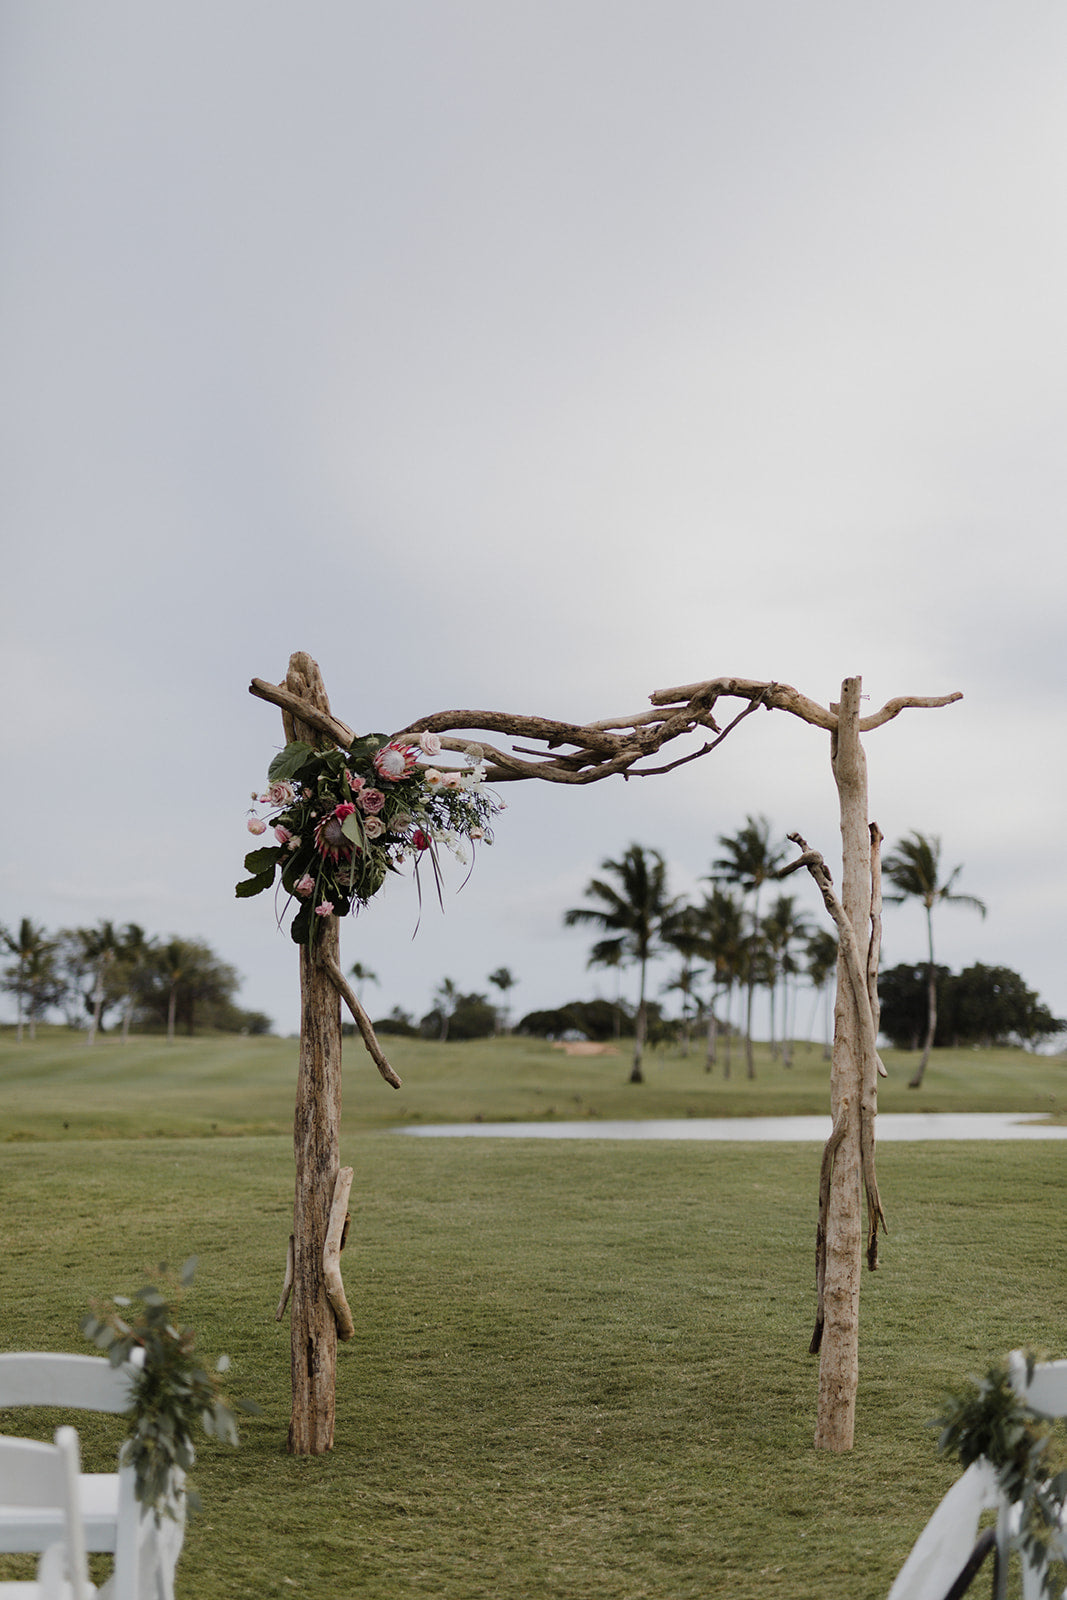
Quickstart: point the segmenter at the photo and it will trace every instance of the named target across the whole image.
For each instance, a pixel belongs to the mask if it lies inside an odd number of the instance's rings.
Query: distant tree
[[[56,1004],[63,994],[64,980],[57,970],[55,961],[56,941],[48,936],[43,926],[34,924],[30,918],[22,918],[16,934],[0,929],[4,945],[16,958],[15,963],[4,970],[0,983],[5,990],[15,994],[17,1006],[17,1041],[23,1042],[24,1022],[28,1020],[30,1041],[35,1039],[37,1021],[51,1005]]]
[[[893,886],[895,893],[883,896],[888,903],[901,903],[910,898],[921,900],[925,910],[928,942],[927,978],[927,1030],[921,1059],[908,1084],[911,1089],[921,1087],[937,1025],[937,991],[934,950],[932,913],[934,906],[940,903],[967,905],[985,917],[987,908],[983,901],[974,896],[954,893],[954,886],[963,868],[956,866],[942,883],[940,876],[941,839],[913,830],[882,862],[882,874]]]
[[[140,1009],[144,1016],[165,1024],[168,1041],[173,1042],[179,1021],[190,1035],[194,1034],[198,1015],[202,1025],[210,1026],[213,1020],[212,1013],[221,1011],[224,1018],[239,985],[238,975],[232,967],[222,961],[206,943],[175,937],[152,947],[146,958],[140,990]]]
[[[768,914],[762,920],[761,929],[766,949],[771,1007],[771,1033],[772,1055],[778,1054],[775,1039],[775,997],[780,987],[783,992],[781,1052],[784,1066],[792,1066],[792,1041],[790,1025],[790,980],[798,971],[797,948],[810,932],[810,921],[797,909],[796,896],[779,894]]]
[[[115,976],[116,984],[123,992],[123,1005],[121,1038],[124,1045],[128,1040],[131,1021],[140,994],[142,983],[154,950],[154,941],[147,936],[143,926],[130,922],[123,928],[118,950]]]
[[[84,997],[89,1019],[86,1044],[93,1046],[98,1031],[102,1031],[102,1018],[105,1004],[115,1002],[108,992],[108,979],[120,947],[120,939],[111,920],[103,920],[94,928],[76,928],[75,934],[83,949],[85,960],[91,979],[91,989]]]
[[[435,1007],[421,1019],[419,1031],[424,1038],[437,1038],[440,1043],[449,1040],[454,1042],[492,1036],[496,1027],[496,1012],[485,995],[476,993],[461,994],[453,987],[453,992],[447,999],[448,1009],[446,1013],[441,1005]],[[443,984],[437,993],[442,994]]]
[[[501,966],[489,975],[489,982],[499,989],[503,1000],[498,1010],[498,1031],[507,1033],[508,1013],[507,997],[509,990],[516,986],[518,981],[506,966]]]
[[[391,1034],[406,1037],[418,1037],[418,1030],[409,1014],[397,1005],[387,1017],[375,1020],[373,1025],[377,1034]],[[355,1031],[355,1025],[351,1024],[352,1031]]]
[[[591,1041],[604,1042],[617,1037],[618,1007],[605,999],[595,999],[590,1001],[572,1001],[561,1007],[530,1012],[521,1019],[517,1026],[518,1033],[527,1036],[558,1039],[574,1033]],[[634,1020],[627,1015],[627,1022]]]
[[[635,1028],[634,1051],[630,1082],[643,1082],[642,1061],[647,1028],[646,977],[648,961],[658,951],[664,923],[676,909],[667,892],[667,867],[660,853],[632,843],[619,861],[605,859],[600,868],[617,881],[613,883],[599,877],[591,880],[585,890],[586,897],[600,903],[594,906],[569,909],[564,915],[565,925],[591,924],[616,937],[600,941],[593,949],[589,964],[614,964],[615,960],[636,963],[639,969],[639,998]]]
[[[453,980],[447,977],[442,980],[434,996],[436,1003],[433,1013],[439,1018],[438,1037],[440,1042],[445,1042],[448,1037],[451,1018],[459,998],[459,992]],[[428,1020],[424,1017],[423,1024]]]
[[[1016,972],[1003,967],[990,967],[978,963],[955,975],[942,965],[934,969],[937,992],[937,1024],[934,1047],[1018,1045],[1031,1047],[1066,1030],[1067,1022],[1054,1016]],[[915,1050],[928,1025],[928,968],[926,964],[901,964],[880,976],[881,1030],[896,1048]]]
[[[356,990],[357,998],[362,1002],[364,988],[367,983],[379,984],[378,975],[370,968],[357,961],[352,966],[349,970],[351,975],[356,981]]]
[[[745,1034],[747,1076],[754,1079],[755,1071],[752,1038],[752,1012],[754,993],[762,968],[763,943],[760,930],[759,899],[762,885],[772,878],[786,855],[785,847],[771,844],[768,818],[749,815],[743,828],[735,836],[719,835],[718,843],[724,854],[712,862],[710,882],[737,885],[744,894],[752,896],[750,931],[745,950],[745,978],[747,993]]]
[[[745,971],[744,907],[730,890],[716,886],[704,899],[699,909],[703,956],[709,967],[713,984],[707,1016],[706,1071],[710,1072],[716,1064],[718,1047],[718,1009],[724,998],[725,1044],[723,1060],[723,1078],[730,1078],[732,1033],[730,1022],[733,989]]]
[[[832,1060],[832,1033],[829,1002],[831,981],[836,975],[838,956],[838,942],[836,936],[826,928],[819,928],[808,935],[806,950],[806,973],[817,997],[816,1010],[818,1006],[818,997],[824,997],[825,1018],[824,1035],[824,1060]],[[810,1031],[814,1032],[814,1015]]]
[[[681,956],[681,966],[664,987],[664,992],[675,992],[680,995],[682,1010],[681,1027],[683,1056],[689,1055],[692,1014],[698,1012],[699,1006],[696,1000],[696,984],[700,969],[694,964],[704,957],[705,941],[699,909],[689,904],[679,903],[673,913],[664,919],[661,930],[662,941]]]

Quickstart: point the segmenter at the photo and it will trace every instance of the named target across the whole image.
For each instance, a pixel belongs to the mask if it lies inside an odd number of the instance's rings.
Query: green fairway
[[[756,1050],[757,1078],[749,1082],[736,1042],[730,1079],[723,1077],[723,1052],[713,1073],[706,1072],[701,1049],[684,1058],[676,1045],[647,1053],[644,1084],[630,1085],[627,1042],[615,1057],[568,1057],[541,1040],[507,1037],[453,1045],[386,1037],[382,1042],[405,1083],[399,1092],[384,1085],[357,1037],[345,1039],[345,1126],[355,1131],[413,1122],[498,1121],[589,1118],[783,1115],[827,1112],[829,1104],[829,1068],[820,1047],[798,1046],[794,1067],[786,1070],[763,1045]],[[298,1049],[297,1041],[227,1035],[192,1039],[134,1038],[126,1045],[108,1036],[88,1050],[83,1033],[43,1028],[36,1043],[15,1044],[13,1030],[0,1033],[0,1140],[229,1135],[287,1133],[292,1124]],[[904,1053],[886,1052],[888,1078],[879,1084],[879,1107],[885,1111],[1039,1111],[1061,1120],[1067,1112],[1067,1060],[1004,1049],[935,1051],[921,1091],[906,1088],[916,1058]]]
[[[244,1421],[239,1451],[201,1439],[194,1478],[205,1508],[191,1523],[178,1573],[178,1600],[319,1593],[387,1600],[536,1600],[790,1596],[882,1600],[917,1533],[958,1469],[939,1461],[927,1426],[945,1386],[1020,1342],[1067,1355],[1067,1151],[1058,1143],[884,1145],[879,1174],[890,1227],[878,1273],[863,1277],[857,1448],[844,1458],[812,1449],[817,1363],[806,1354],[814,1311],[813,1240],[819,1150],[814,1146],[403,1139],[365,1125],[413,1100],[423,1120],[511,1116],[584,1114],[568,1093],[605,1115],[825,1111],[826,1064],[803,1055],[791,1074],[763,1060],[756,1085],[707,1079],[699,1058],[653,1057],[646,1086],[626,1085],[626,1057],[569,1062],[540,1044],[512,1040],[395,1051],[406,1087],[394,1094],[352,1046],[342,1159],[355,1167],[352,1232],[342,1263],[357,1336],[339,1349],[337,1445],[326,1459],[288,1458],[288,1325],[274,1323],[291,1212],[292,1164],[289,1136],[249,1131],[291,1117],[296,1046],[274,1040],[108,1043],[92,1053],[58,1034],[31,1047],[4,1046],[0,1118],[23,1135],[0,1145],[0,1223],[5,1241],[0,1346],[85,1349],[77,1327],[92,1297],[134,1290],[159,1260],[201,1259],[187,1311],[205,1355],[230,1354],[229,1391],[256,1399],[264,1415]],[[881,1103],[896,1109],[1035,1109],[1066,1093],[1063,1063],[1008,1053],[935,1058],[922,1095],[907,1092],[899,1065]],[[108,1470],[122,1433],[120,1420],[87,1417],[81,1427],[87,1470]],[[36,1431],[53,1420],[6,1413],[0,1431]],[[0,1577],[26,1573],[7,1557]]]

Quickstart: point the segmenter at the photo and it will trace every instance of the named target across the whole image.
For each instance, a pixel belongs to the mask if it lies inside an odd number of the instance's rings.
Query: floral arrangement
[[[143,1286],[133,1298],[117,1295],[107,1305],[97,1305],[81,1324],[82,1332],[106,1354],[114,1367],[125,1365],[138,1347],[145,1354],[133,1380],[130,1436],[124,1448],[134,1469],[136,1498],[157,1515],[175,1516],[174,1473],[188,1470],[193,1466],[192,1431],[197,1424],[208,1434],[236,1446],[238,1437],[233,1407],[257,1415],[261,1409],[252,1401],[229,1402],[222,1395],[217,1374],[229,1369],[228,1356],[219,1356],[214,1372],[208,1372],[194,1353],[194,1330],[180,1326],[177,1309],[183,1292],[194,1280],[196,1257],[183,1264],[178,1285],[172,1284],[166,1296],[154,1285]],[[194,1509],[200,1505],[195,1492],[187,1490],[186,1501]],[[161,1282],[167,1282],[166,1265],[160,1267]]]
[[[413,860],[417,883],[421,860],[429,859],[440,895],[439,847],[445,847],[464,863],[477,843],[492,843],[491,818],[503,805],[484,788],[485,764],[482,750],[476,744],[466,748],[471,767],[442,770],[426,763],[442,752],[439,736],[423,731],[410,743],[376,734],[355,738],[349,747],[317,749],[302,741],[289,742],[269,766],[267,791],[252,796],[256,806],[269,808],[265,818],[252,808],[247,823],[248,832],[260,837],[272,827],[275,843],[248,852],[244,865],[251,876],[236,885],[237,897],[251,897],[273,887],[279,874],[281,886],[299,905],[290,930],[295,943],[312,943],[318,920],[360,909],[380,890],[389,875]]]
[[[1067,1497],[1067,1470],[1063,1445],[1051,1419],[1032,1409],[1016,1390],[1008,1364],[993,1365],[983,1378],[973,1378],[947,1399],[943,1411],[930,1425],[939,1429],[938,1453],[957,1458],[964,1467],[983,1457],[993,1466],[1004,1499],[1021,1509],[1017,1546],[1043,1574],[1044,1593],[1051,1599],[1063,1582],[1054,1578],[1054,1568],[1062,1562],[1050,1559],[1054,1537],[1062,1532],[1064,1508]],[[1032,1379],[1036,1358],[1030,1351],[1025,1352],[1027,1382]]]

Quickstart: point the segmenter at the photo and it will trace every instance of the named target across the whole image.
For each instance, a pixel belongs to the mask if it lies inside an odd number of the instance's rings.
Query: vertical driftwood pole
[[[818,1413],[815,1446],[841,1452],[853,1448],[858,1366],[859,1299],[862,1246],[862,1180],[861,1135],[863,1100],[870,1097],[871,1087],[864,1082],[865,1038],[854,992],[843,955],[839,956],[831,1087],[831,1112],[836,1131],[843,1124],[833,1160],[826,1230],[824,1280],[825,1320],[820,1351]],[[859,737],[860,677],[844,680],[830,754],[839,796],[843,862],[841,902],[855,936],[860,967],[866,972],[870,957],[872,899],[871,854],[865,755]]]
[[[341,1101],[341,1030],[339,997],[326,965],[339,965],[339,930],[336,916],[318,919],[313,945],[300,945],[301,1019],[300,1059],[294,1125],[295,1178],[291,1326],[292,1411],[287,1447],[292,1454],[323,1454],[332,1447],[334,1439],[337,1322],[327,1293],[323,1257],[339,1164]],[[329,702],[317,664],[303,652],[292,654],[284,687],[327,713]],[[318,746],[328,741],[319,731],[283,712],[286,737]]]

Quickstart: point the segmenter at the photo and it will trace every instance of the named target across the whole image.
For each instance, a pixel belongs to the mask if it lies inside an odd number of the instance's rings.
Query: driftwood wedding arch
[[[491,784],[529,779],[583,785],[620,773],[629,778],[662,775],[710,753],[743,721],[761,708],[784,711],[829,734],[831,766],[839,797],[843,871],[839,896],[821,854],[794,833],[798,854],[781,875],[805,868],[815,880],[840,937],[831,1087],[832,1131],[822,1157],[817,1234],[817,1316],[810,1350],[821,1354],[815,1446],[845,1452],[853,1443],[858,1370],[859,1287],[863,1250],[862,1192],[867,1204],[866,1252],[869,1268],[876,1266],[878,1230],[885,1225],[875,1172],[877,1090],[878,974],[881,904],[878,827],[869,821],[866,761],[860,736],[885,724],[907,708],[939,708],[961,698],[899,696],[866,718],[860,715],[861,678],[845,679],[839,702],[824,707],[787,684],[726,677],[652,693],[649,711],[585,724],[483,710],[438,711],[391,734],[396,741],[420,732],[438,734],[442,749],[466,755],[476,733]],[[400,1086],[340,965],[338,918],[324,917],[313,942],[300,946],[301,1042],[294,1134],[296,1173],[294,1220],[279,1321],[291,1292],[292,1410],[288,1449],[297,1454],[322,1454],[333,1444],[337,1337],[350,1338],[354,1329],[339,1269],[353,1169],[340,1167],[341,1057],[340,1001],[344,1000],[381,1075],[396,1088]],[[254,678],[250,693],[281,708],[286,742],[347,749],[357,735],[333,715],[318,666],[307,654],[297,652],[281,685]],[[704,733],[702,746],[672,760],[650,764],[665,744]],[[723,723],[715,715],[722,701],[742,706]],[[524,741],[506,748],[485,742],[484,734]]]

